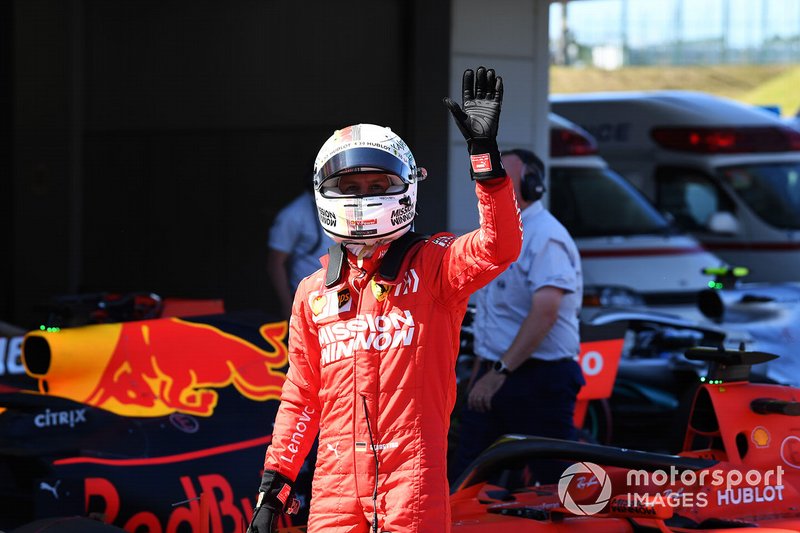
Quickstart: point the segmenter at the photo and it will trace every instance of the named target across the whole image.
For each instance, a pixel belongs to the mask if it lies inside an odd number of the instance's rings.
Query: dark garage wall
[[[12,275],[13,320],[25,324],[37,316],[33,307],[55,294],[72,292],[150,290],[166,296],[224,297],[228,308],[272,308],[272,293],[265,276],[266,240],[269,224],[276,211],[301,190],[312,156],[334,128],[355,122],[373,122],[390,126],[403,135],[432,174],[445,177],[447,117],[440,101],[447,91],[449,7],[397,0],[348,2],[239,0],[227,2],[206,0],[27,0],[15,2],[16,109],[15,180],[15,269]],[[426,232],[445,227],[444,179],[425,183],[418,228]]]
[[[86,0],[86,53],[87,128],[94,130],[141,128],[183,129],[190,128],[261,128],[268,125],[334,124],[362,120],[402,123],[406,88],[404,81],[407,16],[399,0],[345,2],[238,0],[232,3],[215,0]]]
[[[14,269],[14,261],[13,206],[15,201],[12,176],[13,172],[13,84],[12,75],[14,62],[13,47],[13,34],[14,6],[12,2],[0,2],[0,226],[3,230],[3,239],[0,243],[3,250],[0,254],[0,302],[0,320],[8,320],[13,312],[13,300],[11,296],[11,281]]]

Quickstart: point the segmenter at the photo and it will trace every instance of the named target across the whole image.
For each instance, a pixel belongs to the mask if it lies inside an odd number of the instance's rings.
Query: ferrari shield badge
[[[371,290],[377,301],[381,302],[386,299],[389,291],[389,287],[388,285],[377,283],[373,277],[370,283]]]

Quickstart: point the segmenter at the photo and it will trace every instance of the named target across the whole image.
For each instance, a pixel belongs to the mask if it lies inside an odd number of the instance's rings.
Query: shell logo
[[[325,307],[327,302],[327,298],[324,294],[318,296],[314,298],[311,304],[311,308],[314,315],[319,315]]]
[[[751,433],[751,441],[759,448],[764,448],[769,446],[770,442],[770,435],[769,431],[765,428],[761,426],[756,426]]]

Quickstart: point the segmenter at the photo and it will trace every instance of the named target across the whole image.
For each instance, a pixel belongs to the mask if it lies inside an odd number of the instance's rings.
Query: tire
[[[591,400],[587,407],[586,414],[582,428],[579,428],[579,440],[595,444],[601,444],[606,445],[610,444],[612,436],[612,417],[610,405],[607,399]]]

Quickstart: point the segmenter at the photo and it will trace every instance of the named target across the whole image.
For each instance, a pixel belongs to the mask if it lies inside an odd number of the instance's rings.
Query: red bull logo
[[[264,350],[241,338],[224,332],[213,326],[172,318],[145,321],[89,326],[50,333],[32,332],[27,336],[23,349],[23,358],[28,374],[39,380],[40,392],[65,397],[126,416],[161,416],[176,412],[211,417],[217,404],[218,394],[216,390],[232,385],[245,397],[258,401],[278,399],[286,375],[279,370],[287,364],[288,349],[284,340],[287,330],[286,322],[263,324],[258,331],[271,349]]]
[[[237,502],[230,484],[226,478],[218,474],[201,475],[195,482],[190,476],[180,476],[180,484],[186,496],[185,504],[175,507],[164,524],[163,518],[153,511],[141,511],[126,520],[123,527],[126,531],[137,531],[143,528],[150,532],[174,532],[182,528],[195,532],[211,530],[221,532],[226,530],[222,525],[234,523],[234,531],[242,531],[252,517],[252,505],[247,497]],[[103,503],[105,521],[115,524],[119,519],[119,514],[125,503],[113,482],[105,478],[91,477],[84,480],[85,499],[100,498]],[[201,525],[202,521],[206,521],[205,530]]]
[[[187,532],[242,533],[252,518],[254,505],[253,475],[259,476],[249,468],[263,456],[264,447],[271,442],[271,437],[259,437],[208,448],[196,449],[173,455],[128,458],[86,457],[63,458],[53,462],[55,471],[46,483],[58,497],[43,499],[45,514],[67,514],[66,509],[75,510],[121,527],[127,532],[170,533]],[[277,527],[290,527],[297,524],[293,516],[284,514],[278,520]]]

